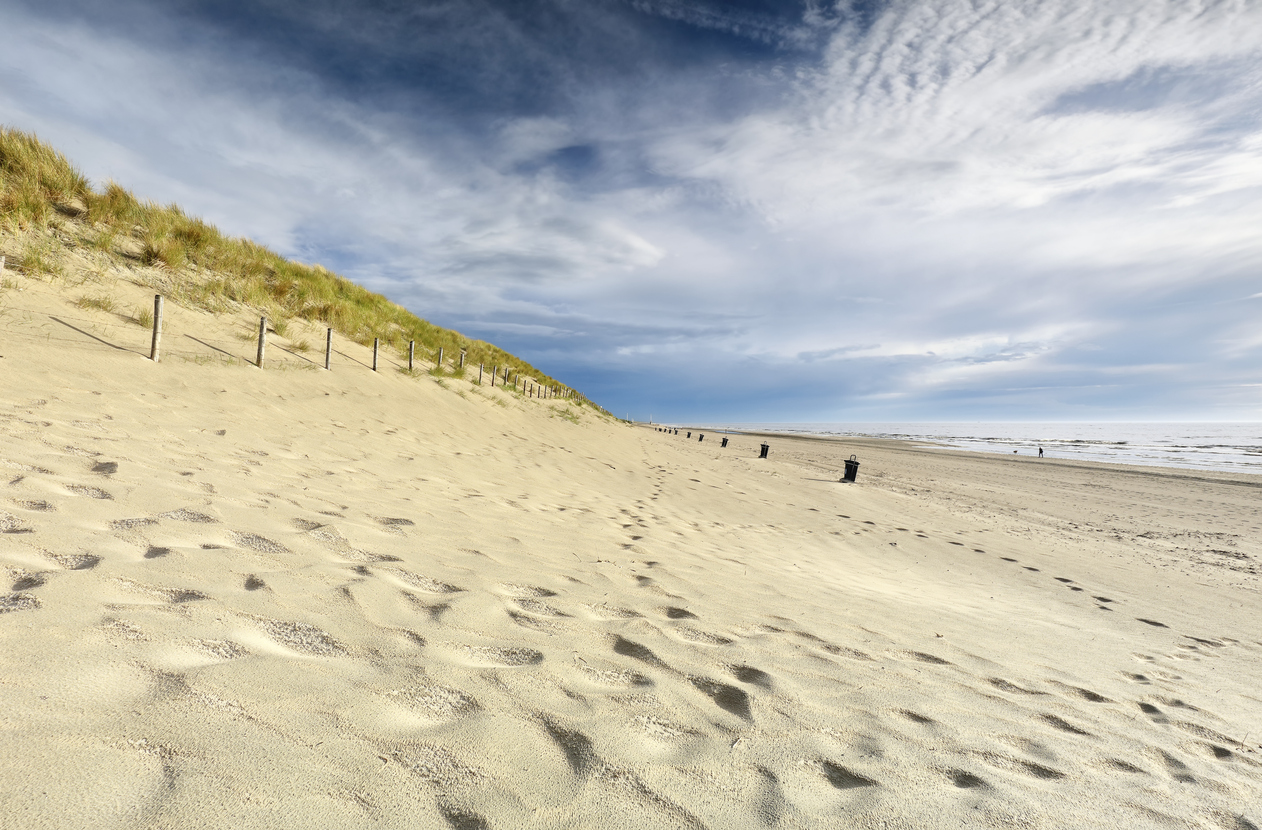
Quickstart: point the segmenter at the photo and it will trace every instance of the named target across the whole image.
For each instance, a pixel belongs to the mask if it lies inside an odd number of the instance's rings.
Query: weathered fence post
[[[260,318],[256,363],[257,367],[261,369],[264,368],[265,348],[267,325],[266,316]]]
[[[414,360],[414,354],[415,340],[409,341],[408,364],[408,368],[409,372],[413,370]]]
[[[493,389],[495,387],[498,371],[498,366],[493,366],[493,369],[491,379],[491,385]]]
[[[0,255],[0,273],[4,272],[6,258],[2,255]]]
[[[332,337],[332,327],[326,327],[326,342],[325,369],[326,371],[331,369]]]
[[[466,351],[461,349],[459,360],[459,368],[462,369],[464,368],[466,357]]]
[[[155,295],[153,318],[153,331],[151,345],[151,360],[159,363],[160,351],[161,325],[162,319],[163,299],[162,295]],[[0,270],[3,270],[3,257],[0,257]]]
[[[479,373],[478,384],[481,385],[483,380],[483,374],[484,366],[480,362],[479,367]]]
[[[372,361],[372,371],[376,372],[378,369],[379,338],[374,338]]]
[[[444,353],[443,347],[439,347],[438,351],[437,364],[436,363],[437,368],[441,368],[443,363]]]

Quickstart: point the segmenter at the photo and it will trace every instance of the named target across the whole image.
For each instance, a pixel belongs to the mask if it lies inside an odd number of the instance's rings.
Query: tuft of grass
[[[293,349],[301,353],[307,353],[312,349],[311,345],[307,340],[303,339],[291,344]]]
[[[60,153],[34,136],[15,130],[0,128],[0,216],[7,227],[22,229],[47,226],[54,220],[58,208],[85,202],[90,189],[87,179]]]
[[[89,244],[92,248],[103,253],[110,254],[115,250],[118,233],[118,229],[108,226],[104,226],[97,229],[90,239]]]
[[[48,277],[55,279],[64,276],[64,269],[58,249],[49,239],[26,244],[17,260],[16,266],[28,276],[39,278]]]
[[[215,226],[184,213],[180,207],[144,201],[112,180],[97,190],[65,157],[33,135],[0,126],[0,229],[47,229],[69,216],[69,228],[80,227],[90,246],[120,264],[128,257],[157,271],[139,271],[140,278],[181,304],[222,314],[246,306],[266,314],[279,335],[286,336],[283,327],[291,320],[313,321],[334,329],[340,336],[365,346],[378,337],[382,346],[405,354],[409,341],[415,341],[419,353],[435,354],[442,347],[450,356],[465,351],[468,364],[496,365],[549,382],[553,380],[526,362],[490,344],[432,324],[388,300],[323,267],[291,261],[250,240],[226,236]],[[62,276],[61,260],[56,251],[39,247],[24,254],[19,264],[28,275]]]
[[[146,307],[136,307],[133,311],[129,318],[129,320],[144,328],[151,328],[153,324],[153,314],[152,310]]]
[[[107,296],[95,297],[85,295],[78,298],[75,303],[76,307],[83,309],[93,309],[111,313],[115,311],[117,306],[113,298]]]
[[[576,425],[580,423],[577,413],[563,409],[557,406],[549,407],[554,414],[554,415],[570,422]]]

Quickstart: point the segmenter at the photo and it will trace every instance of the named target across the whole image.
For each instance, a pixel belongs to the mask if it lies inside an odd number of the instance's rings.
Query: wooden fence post
[[[491,379],[491,385],[493,389],[495,387],[498,371],[498,366],[493,366],[493,369]]]
[[[459,368],[462,369],[464,368],[466,357],[466,351],[461,349],[459,360]]]
[[[484,370],[483,364],[479,363],[479,375],[478,384],[481,385],[483,380],[483,368]]]
[[[162,295],[155,295],[153,318],[153,331],[151,345],[151,360],[155,362],[159,362],[160,354],[160,344],[163,301]],[[3,270],[3,257],[0,257],[0,270]]]
[[[332,327],[326,327],[326,342],[325,369],[327,371],[331,369],[332,336]]]
[[[267,321],[265,316],[260,318],[256,364],[261,370],[264,366]]]
[[[414,354],[415,340],[409,341],[408,364],[408,369],[410,373],[413,370],[414,362]]]
[[[374,338],[372,361],[372,371],[376,372],[378,369],[378,360],[379,338]]]
[[[436,368],[441,368],[443,363],[444,351],[443,347],[439,347],[438,352]]]

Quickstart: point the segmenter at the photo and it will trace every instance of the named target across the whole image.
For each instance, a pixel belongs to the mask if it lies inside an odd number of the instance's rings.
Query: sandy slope
[[[145,335],[33,283],[0,299],[26,310],[0,317],[0,564],[10,587],[0,604],[0,825],[18,827],[760,828],[765,827],[1257,827],[1262,815],[1262,633],[1258,480],[959,454],[873,442],[825,443],[774,439],[771,459],[758,461],[754,436],[726,448],[580,415],[573,424],[553,404],[352,365],[353,346],[339,371],[268,371],[174,358],[151,365]],[[231,342],[234,320],[181,311],[167,334]],[[857,451],[863,464],[858,485],[837,484],[840,459]],[[78,336],[50,316],[75,317]]]

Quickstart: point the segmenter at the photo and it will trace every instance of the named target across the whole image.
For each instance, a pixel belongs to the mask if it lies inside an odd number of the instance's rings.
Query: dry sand
[[[464,383],[365,370],[366,351],[350,346],[335,371],[261,370],[193,355],[149,363],[147,333],[108,314],[70,307],[70,292],[19,278],[0,321],[0,564],[8,591],[0,601],[0,819],[3,827],[812,828],[822,827],[1255,828],[1262,818],[1262,623],[1258,612],[1262,479],[977,455],[886,442],[773,439],[770,459],[757,460],[758,436],[699,442]],[[168,307],[167,342],[232,342],[250,316],[216,317]],[[855,452],[862,464],[856,485],[838,484],[842,458]]]

